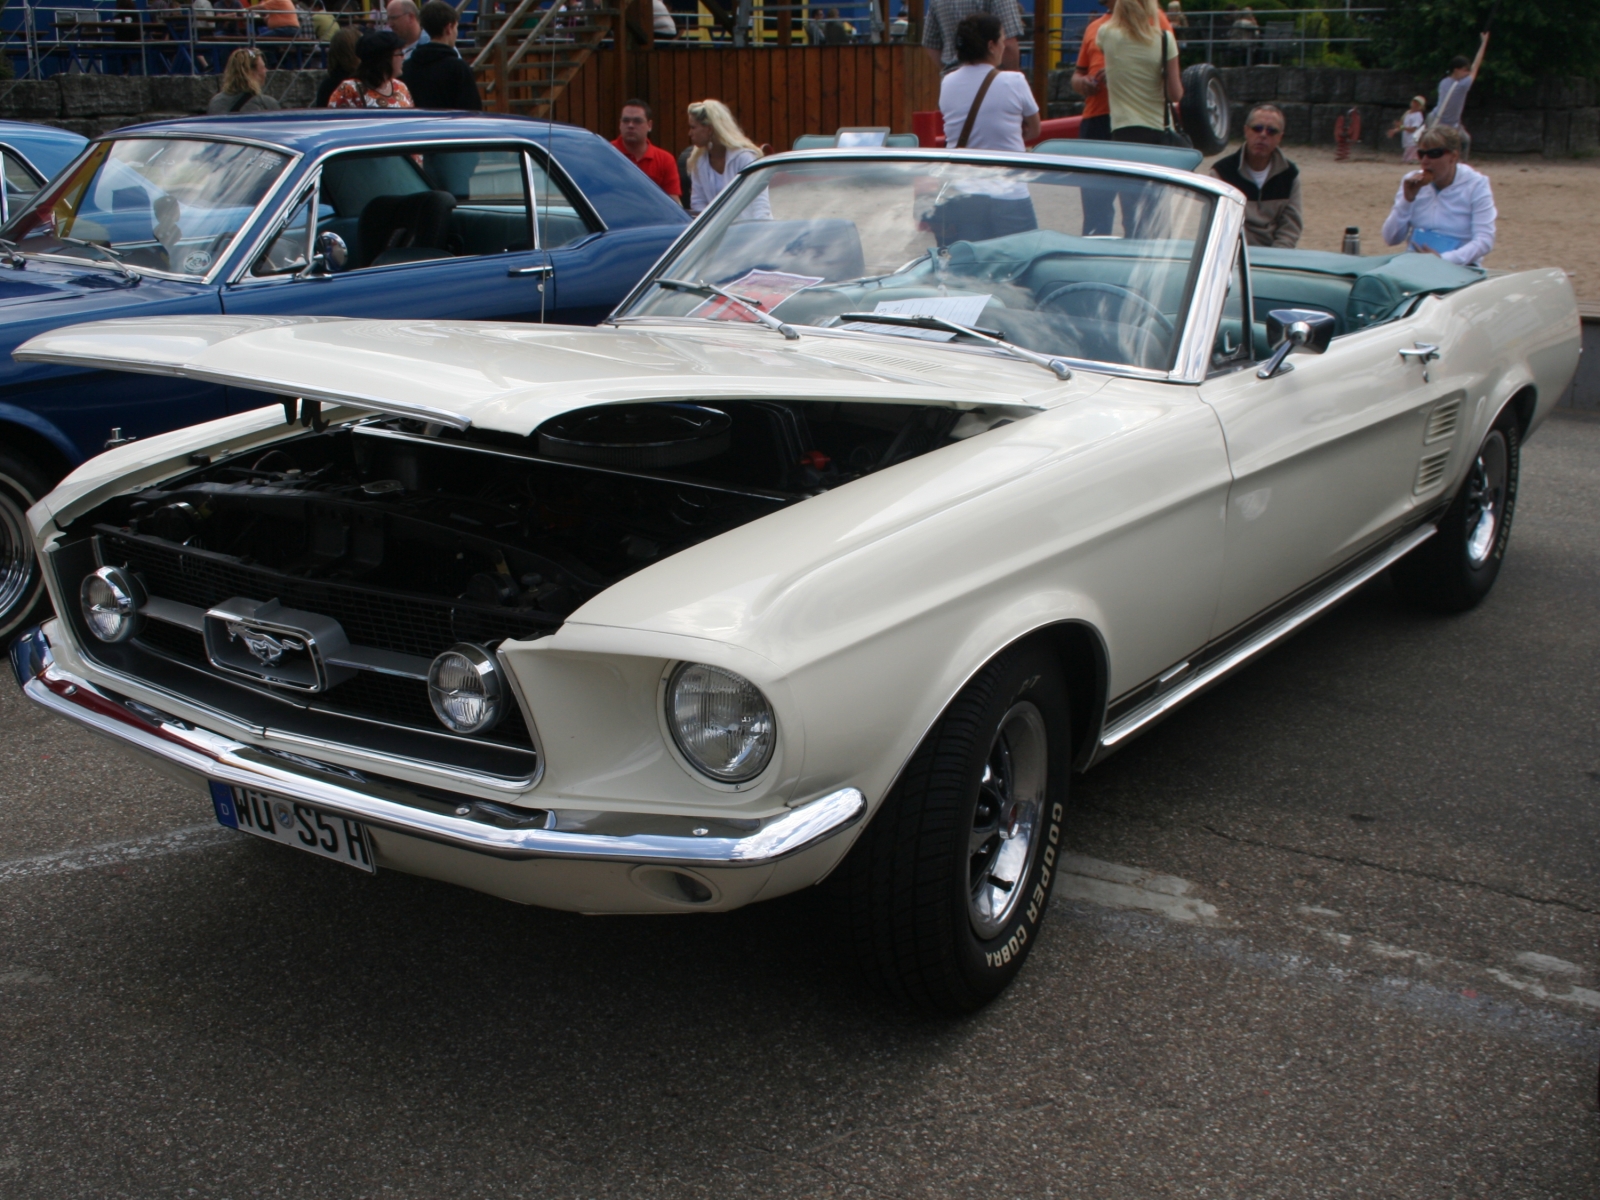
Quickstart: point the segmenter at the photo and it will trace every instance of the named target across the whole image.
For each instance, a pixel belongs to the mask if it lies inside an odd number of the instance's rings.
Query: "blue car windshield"
[[[1057,165],[1042,159],[1038,167],[907,157],[878,159],[843,157],[826,160],[781,160],[748,171],[653,276],[681,284],[645,287],[621,317],[749,321],[748,308],[682,285],[715,285],[793,325],[835,328],[875,336],[961,342],[955,332],[917,326],[914,318],[944,318],[1048,355],[1155,370],[1171,369],[1214,207],[1207,192],[1151,176]],[[872,313],[895,314],[897,323],[863,321]]]
[[[130,138],[99,143],[74,170],[46,189],[0,233],[25,252],[77,257],[92,261],[106,256],[78,241],[104,248],[128,267],[188,277],[203,277],[225,253],[261,200],[290,163],[288,154],[265,148],[217,141],[158,138]]]

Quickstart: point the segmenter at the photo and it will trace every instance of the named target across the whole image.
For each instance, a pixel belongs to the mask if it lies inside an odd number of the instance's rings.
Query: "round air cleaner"
[[[565,414],[547,422],[538,430],[540,453],[551,458],[619,468],[654,469],[674,467],[709,459],[730,448],[732,419],[722,410],[694,404],[642,404],[596,407]]]

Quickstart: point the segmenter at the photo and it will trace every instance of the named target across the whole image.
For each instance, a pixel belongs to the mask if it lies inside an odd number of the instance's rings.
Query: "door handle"
[[[1415,358],[1422,368],[1424,383],[1430,382],[1428,370],[1428,363],[1440,359],[1439,346],[1432,344],[1417,342],[1410,348],[1401,348],[1398,352],[1403,359]]]
[[[547,278],[553,275],[554,267],[548,263],[509,268],[507,275],[512,278],[529,277]]]

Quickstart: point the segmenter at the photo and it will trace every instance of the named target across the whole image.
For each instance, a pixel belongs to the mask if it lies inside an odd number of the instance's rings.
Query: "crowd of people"
[[[1431,113],[1421,95],[1388,133],[1402,137],[1402,158],[1419,166],[1403,177],[1382,232],[1386,244],[1475,265],[1493,249],[1497,216],[1489,178],[1465,163],[1471,140],[1462,122],[1467,95],[1481,69],[1490,35],[1483,33],[1475,60],[1453,59]],[[1100,0],[1107,12],[1086,27],[1070,84],[1085,99],[1079,136],[1085,139],[1185,145],[1176,107],[1183,95],[1176,29],[1185,25],[1179,0]],[[1041,111],[1018,65],[1023,25],[1017,0],[929,0],[923,44],[941,71],[940,107],[950,148],[1021,151],[1039,135]],[[483,107],[472,70],[457,51],[458,13],[449,0],[388,0],[386,29],[364,33],[346,26],[334,31],[316,105],[337,108],[422,108],[479,110]],[[762,151],[722,102],[711,98],[689,105],[686,115],[691,148],[681,161],[651,142],[655,113],[647,101],[632,98],[623,105],[614,145],[670,196],[698,214]],[[1261,102],[1247,111],[1240,148],[1217,159],[1209,170],[1245,196],[1245,239],[1252,246],[1296,248],[1304,228],[1301,171],[1281,149],[1288,122],[1281,106]],[[213,115],[274,110],[278,102],[264,93],[268,62],[259,49],[235,50],[209,110]],[[941,216],[947,236],[994,237],[1034,226],[1030,199],[1024,196],[986,198],[958,213],[948,204]],[[1084,234],[1111,233],[1117,195],[1084,193]],[[294,0],[262,0],[262,5],[294,6]]]

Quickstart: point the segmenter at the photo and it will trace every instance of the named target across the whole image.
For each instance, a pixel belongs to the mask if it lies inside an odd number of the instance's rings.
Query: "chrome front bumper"
[[[280,795],[377,828],[499,859],[550,859],[728,868],[769,866],[815,846],[856,824],[867,808],[860,790],[843,788],[770,819],[742,836],[678,835],[655,832],[599,832],[559,828],[561,813],[535,811],[526,814],[464,795],[456,804],[439,792],[406,794],[406,784],[364,779],[360,774],[329,765],[314,775],[297,771],[286,757],[280,766],[259,749],[128,703],[55,664],[46,634],[39,626],[25,632],[10,648],[11,665],[24,692],[34,702],[122,745],[206,780]],[[699,827],[721,824],[716,818],[681,818],[683,825]],[[640,816],[635,824],[660,828],[663,819]],[[608,814],[606,827],[615,830],[624,815]],[[319,765],[302,759],[308,770]]]

